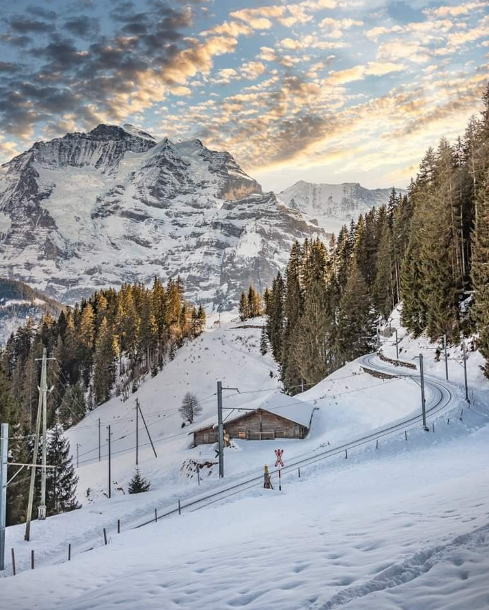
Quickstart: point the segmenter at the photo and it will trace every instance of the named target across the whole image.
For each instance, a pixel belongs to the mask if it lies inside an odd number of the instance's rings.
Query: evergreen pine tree
[[[260,348],[260,352],[263,356],[267,354],[268,352],[268,341],[267,336],[266,329],[264,326],[261,331]]]
[[[135,494],[147,492],[150,488],[150,484],[140,473],[139,468],[137,468],[129,484],[128,491],[129,494]]]
[[[83,388],[81,383],[77,382],[66,389],[62,399],[59,411],[59,420],[65,429],[80,422],[85,415],[88,409]]]
[[[382,317],[387,320],[394,306],[395,302],[392,268],[392,252],[391,231],[387,218],[381,229],[380,241],[378,245],[377,255],[376,276],[373,288],[373,299],[376,311]]]
[[[282,276],[279,271],[273,283],[270,304],[270,313],[267,322],[267,334],[275,361],[280,364],[282,363],[283,351],[284,317],[284,300],[285,286]]]
[[[68,441],[63,434],[63,427],[58,421],[50,431],[47,452],[47,462],[57,468],[48,470],[46,480],[46,503],[48,514],[56,514],[73,510],[81,507],[76,500],[76,492],[78,481],[70,454],[70,446]]]
[[[246,320],[250,317],[249,314],[249,303],[248,298],[245,292],[242,292],[239,304],[239,316],[241,321],[245,321]]]
[[[93,383],[96,405],[106,401],[110,398],[112,386],[115,379],[115,356],[116,358],[114,339],[106,318],[103,319],[98,335],[95,348],[94,367],[94,378]]]
[[[297,342],[293,349],[299,352],[298,362],[301,380],[311,385],[318,383],[331,371],[330,360],[331,351],[330,336],[332,321],[328,316],[326,291],[324,282],[316,279],[309,286],[305,294],[304,309],[300,322]]]
[[[489,378],[489,172],[485,181],[479,189],[476,202],[476,217],[473,238],[472,261],[472,277],[475,301],[474,314],[479,335],[478,344],[479,350],[486,359],[485,374]]]
[[[337,342],[337,349],[340,361],[343,364],[352,360],[372,350],[374,330],[374,315],[367,286],[358,265],[354,262],[351,268],[350,274],[340,302],[339,312]]]

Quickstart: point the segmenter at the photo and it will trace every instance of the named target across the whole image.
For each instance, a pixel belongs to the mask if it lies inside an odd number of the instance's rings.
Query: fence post
[[[31,550],[31,569],[34,570],[35,566],[35,557],[34,550]]]
[[[159,521],[158,520],[157,508],[155,508],[155,522]]]
[[[301,474],[300,467],[298,469],[298,478],[301,478]]]
[[[376,447],[375,447],[377,451],[379,448],[379,440],[377,437],[376,443]]]
[[[68,561],[71,561],[71,543],[69,543],[68,548]]]
[[[107,539],[107,537],[106,528],[103,528],[104,540],[105,545],[107,545],[108,544]]]
[[[407,432],[405,429],[405,439],[407,442],[408,439]]]
[[[15,576],[16,574],[16,568],[15,557],[15,553],[14,548],[11,548],[12,564],[13,575]]]
[[[348,459],[348,451],[349,450],[345,449],[345,459]]]
[[[181,503],[179,499],[178,501],[178,510],[180,516],[181,514]]]
[[[435,430],[435,422],[432,422],[432,431],[434,434]]]

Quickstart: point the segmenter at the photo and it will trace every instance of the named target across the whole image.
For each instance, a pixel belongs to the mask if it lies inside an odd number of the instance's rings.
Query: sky
[[[137,125],[159,138],[168,137],[173,141],[200,138],[208,148],[229,151],[243,168],[269,190],[280,191],[300,179],[313,182],[358,182],[367,187],[406,186],[417,170],[421,156],[443,136],[453,140],[463,132],[469,117],[482,109],[480,99],[489,79],[489,0],[446,1],[334,0],[87,0],[0,0],[0,164],[28,148],[34,141],[52,139],[73,131],[89,131],[101,123]]]

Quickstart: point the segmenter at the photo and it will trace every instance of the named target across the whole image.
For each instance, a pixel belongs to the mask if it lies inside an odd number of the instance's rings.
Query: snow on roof
[[[285,394],[277,393],[266,399],[254,408],[247,408],[246,405],[231,412],[225,419],[224,423],[236,420],[252,412],[256,412],[261,409],[285,418],[296,423],[309,428],[314,408],[313,404],[305,402]],[[192,434],[208,428],[217,426],[217,422],[214,421],[200,427],[189,433]]]

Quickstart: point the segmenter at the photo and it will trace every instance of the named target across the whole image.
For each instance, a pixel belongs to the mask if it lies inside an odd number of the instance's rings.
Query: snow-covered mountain
[[[352,219],[356,221],[360,214],[366,213],[373,207],[378,207],[387,203],[392,189],[380,189],[370,190],[363,187],[358,183],[328,184],[317,184],[300,181],[278,194],[279,199],[287,206],[300,212],[307,217],[317,220],[320,227],[329,232],[337,232],[343,224],[349,224]],[[397,192],[404,192],[398,188]]]
[[[132,126],[100,125],[89,133],[71,133],[48,142],[40,142],[0,168],[0,274],[23,281],[66,303],[71,303],[98,288],[136,281],[149,282],[155,274],[165,279],[179,275],[185,280],[188,297],[209,306],[222,302],[228,307],[235,305],[241,292],[252,282],[260,291],[270,284],[277,271],[285,266],[292,241],[321,233],[316,225],[305,220],[300,212],[280,204],[273,193],[263,193],[259,184],[243,172],[229,153],[208,150],[199,140],[175,143],[165,138],[159,143],[150,135]]]

